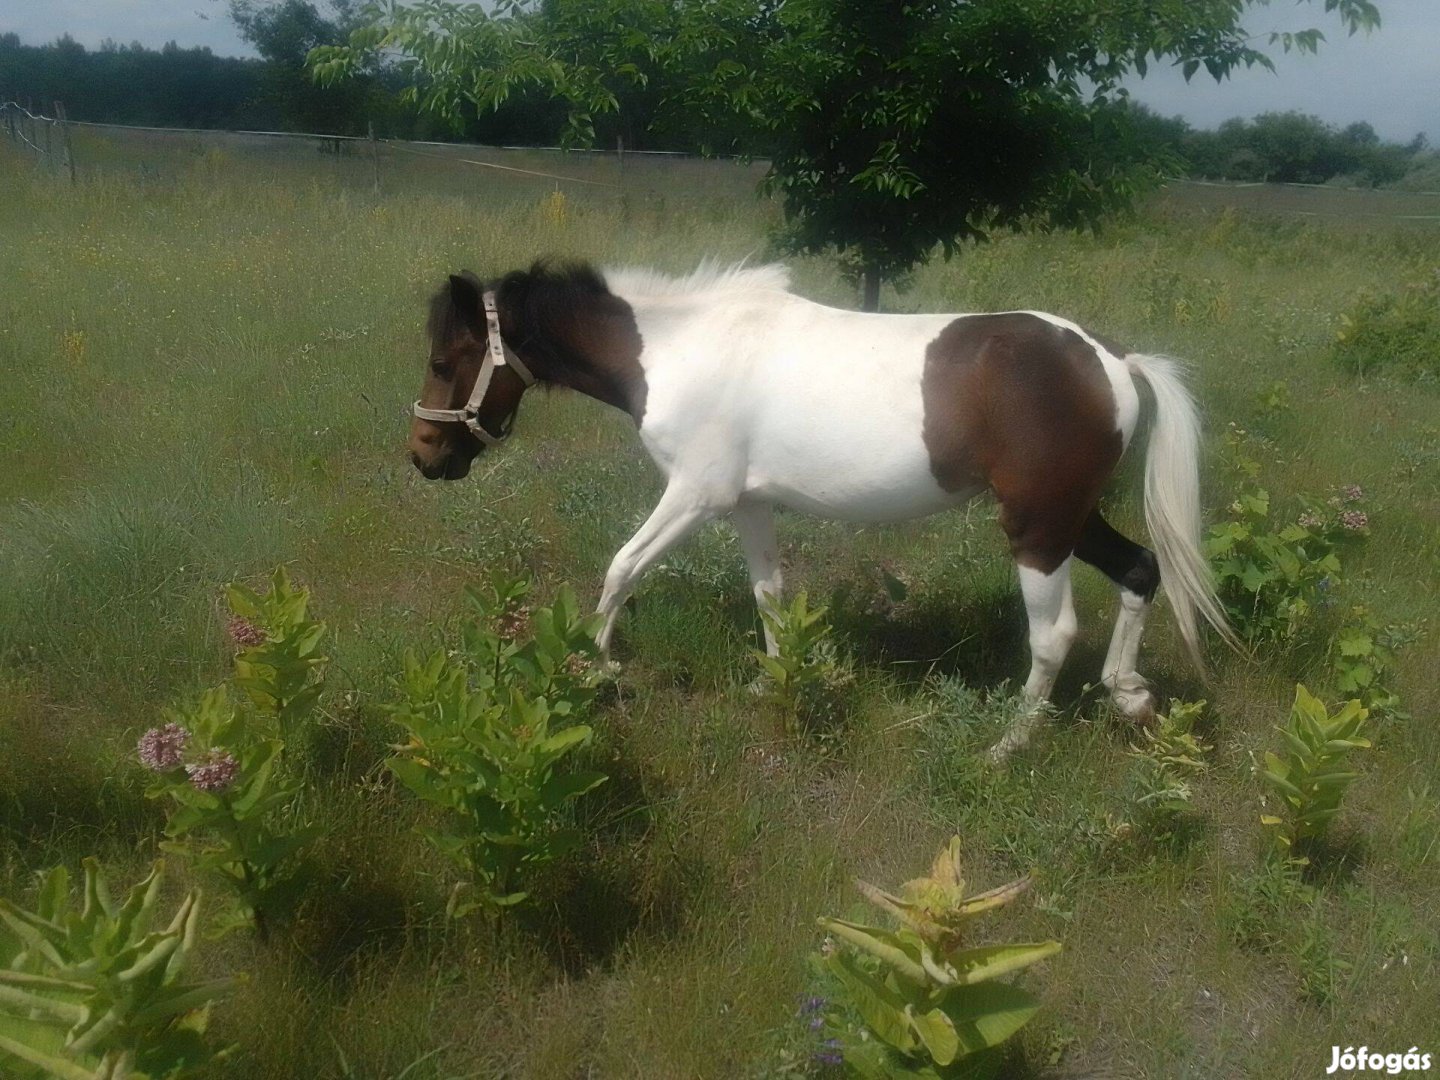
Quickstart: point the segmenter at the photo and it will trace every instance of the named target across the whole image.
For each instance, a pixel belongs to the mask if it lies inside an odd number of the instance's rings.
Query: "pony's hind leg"
[[[1031,651],[1031,669],[1024,688],[1025,709],[990,752],[992,760],[1001,760],[1011,752],[1025,745],[1045,715],[1045,709],[1059,671],[1078,632],[1070,577],[1071,559],[1067,557],[1049,572],[1019,562],[1018,569],[1029,626],[1029,643]]]
[[[1139,648],[1147,616],[1160,582],[1158,563],[1153,552],[1121,535],[1094,509],[1086,520],[1074,554],[1104,572],[1119,588],[1120,610],[1102,673],[1102,680],[1109,689],[1113,701],[1124,715],[1140,721],[1147,721],[1154,716],[1155,702],[1146,681],[1136,670]]]

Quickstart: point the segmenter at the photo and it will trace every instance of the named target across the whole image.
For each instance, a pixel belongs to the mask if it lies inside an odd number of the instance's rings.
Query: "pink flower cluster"
[[[514,640],[526,633],[529,627],[529,617],[530,613],[528,607],[520,607],[508,611],[499,616],[497,620],[497,631],[504,640]]]
[[[192,735],[185,727],[172,722],[161,727],[147,730],[140,738],[137,745],[137,754],[143,766],[158,772],[167,772],[183,766],[190,783],[198,790],[210,792],[222,791],[233,785],[239,773],[239,763],[229,752],[217,749],[209,750],[198,763],[184,764],[184,752]]]
[[[231,754],[222,750],[211,750],[200,763],[187,765],[186,771],[191,783],[197,790],[213,793],[225,790],[233,784],[239,772],[239,763]]]
[[[1359,531],[1365,529],[1368,525],[1368,517],[1363,511],[1355,510],[1346,510],[1341,513],[1341,523],[1344,528],[1351,531]]]
[[[227,627],[228,634],[236,645],[243,647],[251,647],[263,644],[266,640],[266,634],[261,628],[246,618],[239,616],[230,618]]]
[[[1364,498],[1364,494],[1363,489],[1358,485],[1352,484],[1346,486],[1341,489],[1341,495],[1345,502],[1356,502]]]
[[[147,730],[140,738],[137,745],[138,757],[143,765],[154,771],[166,771],[178,767],[182,762],[183,751],[191,735],[183,726],[172,722],[161,727]]]
[[[1297,522],[1303,527],[1307,529],[1316,530],[1323,528],[1325,523],[1323,518],[1319,515],[1310,511],[1301,514]]]

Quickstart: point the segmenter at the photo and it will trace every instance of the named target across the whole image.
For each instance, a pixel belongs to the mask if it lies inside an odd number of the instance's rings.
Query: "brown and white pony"
[[[961,505],[983,491],[993,492],[1016,563],[1028,618],[1032,663],[1024,694],[1036,706],[1047,698],[1077,631],[1069,571],[1075,557],[1102,570],[1119,588],[1120,611],[1101,676],[1119,710],[1140,720],[1153,714],[1154,699],[1135,667],[1146,615],[1162,582],[1189,655],[1200,663],[1199,615],[1232,641],[1199,546],[1198,417],[1173,361],[1128,351],[1063,318],[1037,312],[919,315],[866,314],[822,306],[790,292],[783,267],[704,266],[686,278],[626,270],[603,276],[588,266],[539,264],[486,285],[468,273],[451,277],[431,303],[429,366],[408,444],[416,467],[429,479],[459,479],[483,448],[506,437],[528,384],[564,385],[631,414],[643,444],[668,480],[665,492],[647,520],[612,559],[599,604],[606,650],[622,603],[647,569],[706,520],[728,513],[744,547],[757,604],[782,592],[772,508],[777,504],[832,518],[873,523],[919,517]],[[1145,515],[1155,552],[1121,535],[1099,513],[1096,503],[1135,430],[1141,406],[1136,380],[1149,384],[1155,413],[1145,466]],[[1024,742],[1042,710],[1032,707],[996,749],[1001,754]]]

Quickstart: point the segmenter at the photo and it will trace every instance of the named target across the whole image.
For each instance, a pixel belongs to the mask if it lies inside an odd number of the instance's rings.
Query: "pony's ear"
[[[452,304],[458,313],[472,326],[480,325],[483,321],[482,314],[481,285],[478,279],[471,272],[449,276],[450,295]]]

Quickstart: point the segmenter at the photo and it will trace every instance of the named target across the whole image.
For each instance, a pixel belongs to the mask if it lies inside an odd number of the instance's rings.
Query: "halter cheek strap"
[[[417,400],[412,407],[413,415],[419,418],[437,422],[462,422],[486,446],[496,445],[508,437],[513,423],[513,415],[497,435],[488,431],[478,422],[478,414],[497,367],[510,366],[522,380],[527,388],[537,382],[531,372],[503,341],[493,290],[482,294],[487,328],[487,351],[474,385],[465,406],[459,409],[427,409]]]

